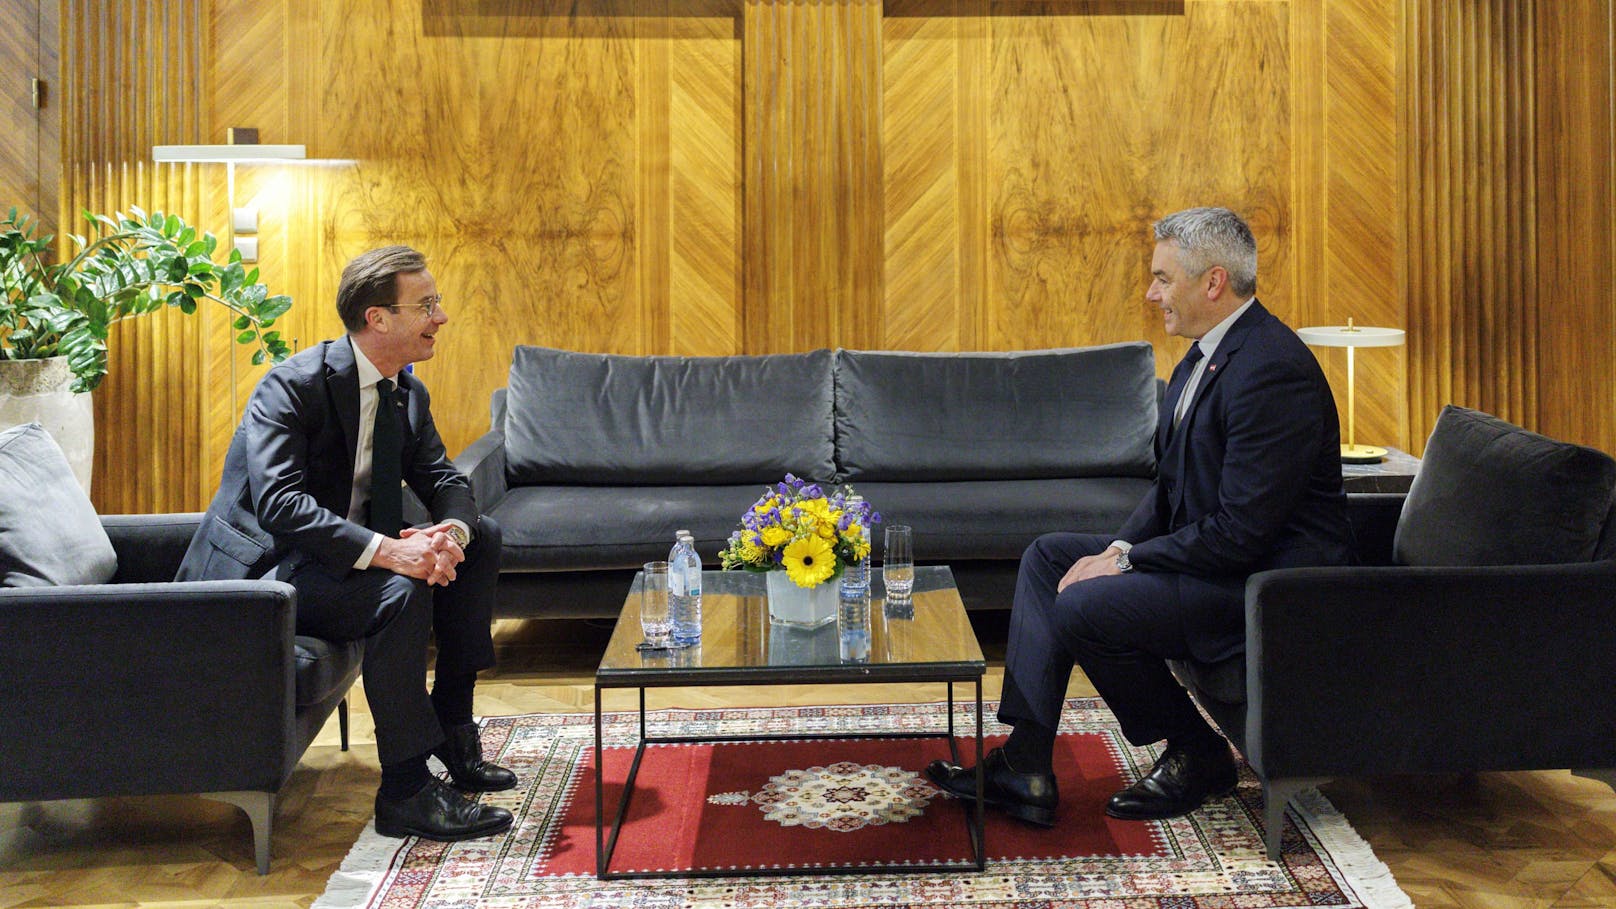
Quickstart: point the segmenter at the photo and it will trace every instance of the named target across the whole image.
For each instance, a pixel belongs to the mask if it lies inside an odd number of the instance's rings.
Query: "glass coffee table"
[[[866,634],[861,623],[844,630],[836,620],[813,630],[770,623],[763,575],[747,572],[703,572],[703,641],[695,648],[641,651],[640,600],[642,576],[637,573],[595,677],[595,765],[597,876],[602,879],[657,877],[726,876],[725,871],[679,872],[644,871],[613,872],[609,869],[646,747],[664,744],[864,738],[946,738],[955,763],[961,761],[954,731],[954,683],[974,683],[977,784],[981,788],[983,655],[947,566],[917,567],[911,607],[888,602],[877,571],[873,571]],[[669,687],[918,682],[947,684],[948,728],[927,732],[849,733],[752,736],[655,736],[646,734],[646,688]],[[639,691],[639,740],[609,831],[604,816],[602,690],[631,687]],[[968,860],[904,865],[883,870],[898,872],[981,870],[985,867],[982,806],[979,799],[964,808],[973,854]],[[743,874],[870,873],[868,866],[835,866],[812,869],[750,869]]]

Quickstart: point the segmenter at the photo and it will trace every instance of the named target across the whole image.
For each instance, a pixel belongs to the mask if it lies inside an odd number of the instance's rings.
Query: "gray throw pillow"
[[[1566,563],[1592,560],[1616,491],[1616,460],[1595,449],[1550,439],[1481,412],[1448,405],[1440,415],[1401,513],[1394,540],[1394,560],[1405,565],[1489,565]]]
[[[100,584],[111,580],[117,568],[116,555],[92,505],[55,440],[36,422],[0,431],[0,587]]]

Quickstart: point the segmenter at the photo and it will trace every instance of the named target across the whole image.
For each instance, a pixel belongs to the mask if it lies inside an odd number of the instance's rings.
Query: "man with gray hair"
[[[1246,222],[1227,208],[1196,208],[1169,215],[1156,224],[1148,299],[1162,309],[1167,334],[1193,340],[1171,377],[1156,433],[1157,478],[1115,537],[1057,531],[1038,538],[1023,555],[1012,614],[999,719],[1014,728],[1006,744],[985,757],[982,801],[1032,825],[1053,826],[1058,798],[1052,763],[1056,732],[1072,667],[1079,664],[1135,746],[1166,740],[1166,747],[1150,773],[1110,797],[1105,813],[1121,819],[1152,820],[1183,815],[1236,786],[1236,767],[1226,741],[1203,718],[1166,663],[1171,660],[1219,661],[1244,650],[1244,590],[1248,575],[1267,569],[1347,563],[1351,539],[1339,460],[1338,418],[1331,391],[1315,358],[1296,335],[1256,300],[1256,243]],[[961,798],[977,799],[975,770],[936,760],[927,771],[941,787]]]

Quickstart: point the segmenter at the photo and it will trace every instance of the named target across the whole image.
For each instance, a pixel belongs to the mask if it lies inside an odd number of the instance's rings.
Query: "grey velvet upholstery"
[[[101,520],[118,555],[118,573],[106,584],[0,589],[0,708],[10,732],[0,738],[0,802],[190,793],[218,798],[243,807],[253,822],[257,868],[267,874],[273,798],[357,677],[362,656],[358,644],[341,645],[294,635],[295,592],[277,580],[171,583],[201,514],[104,516]]]
[[[891,522],[914,526],[918,559],[951,565],[967,608],[1008,608],[1021,552],[1040,534],[1057,528],[1104,533],[1120,526],[1149,486],[1159,387],[1150,345],[1142,344],[997,354],[928,354],[837,350],[797,355],[709,358],[607,356],[522,347],[513,356],[509,387],[492,396],[492,428],[455,459],[472,480],[479,505],[505,528],[497,614],[508,616],[617,616],[635,568],[666,555],[676,529],[690,529],[709,567],[749,504],[788,471],[808,479],[849,481]]]
[[[1449,405],[1441,412],[1428,444],[1394,543],[1397,563],[1408,565],[1536,564],[1587,561],[1593,557],[1616,490],[1616,462],[1601,451],[1540,436],[1481,412]]]
[[[1261,572],[1248,581],[1244,703],[1213,694],[1207,671],[1227,673],[1230,666],[1179,668],[1199,700],[1243,751],[1267,790],[1271,856],[1285,800],[1299,788],[1333,777],[1372,774],[1569,768],[1605,778],[1616,765],[1616,645],[1616,560],[1590,543],[1583,560],[1552,564],[1482,561],[1480,556],[1538,558],[1532,548],[1510,551],[1482,542],[1469,564],[1399,565],[1388,542],[1389,504],[1404,497],[1387,494],[1350,497],[1361,565]],[[1585,527],[1551,526],[1580,540],[1607,540],[1611,531],[1611,460],[1588,448],[1574,452],[1490,416],[1454,409],[1443,412],[1426,450],[1426,459],[1395,520],[1398,557],[1453,558],[1432,542],[1409,545],[1411,529],[1427,525],[1427,506],[1442,513],[1438,525],[1463,538],[1480,522],[1507,536],[1509,519],[1498,512],[1498,502],[1517,502],[1529,524],[1545,470],[1593,501],[1558,503],[1583,519]],[[1430,493],[1448,486],[1442,475],[1458,465],[1486,487],[1466,496]]]
[[[519,345],[510,368],[506,422],[507,471],[510,484],[614,482],[620,484],[724,484],[775,481],[788,472],[810,479],[829,479],[833,473],[831,351],[761,357],[641,357],[581,353]]]
[[[1143,342],[1079,349],[991,353],[929,354],[841,350],[836,359],[836,447],[841,476],[852,482],[889,481],[902,482],[1089,477],[1149,477],[1154,473],[1155,376],[1152,346]]]
[[[95,511],[57,443],[39,423],[27,423],[0,431],[0,587],[103,583],[112,577],[118,565],[115,552],[96,516]]]

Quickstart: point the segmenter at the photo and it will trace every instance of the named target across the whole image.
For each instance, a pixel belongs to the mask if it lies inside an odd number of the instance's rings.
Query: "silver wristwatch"
[[[1115,565],[1120,572],[1127,573],[1133,571],[1133,566],[1130,559],[1130,553],[1127,551],[1122,551],[1116,556]]]

